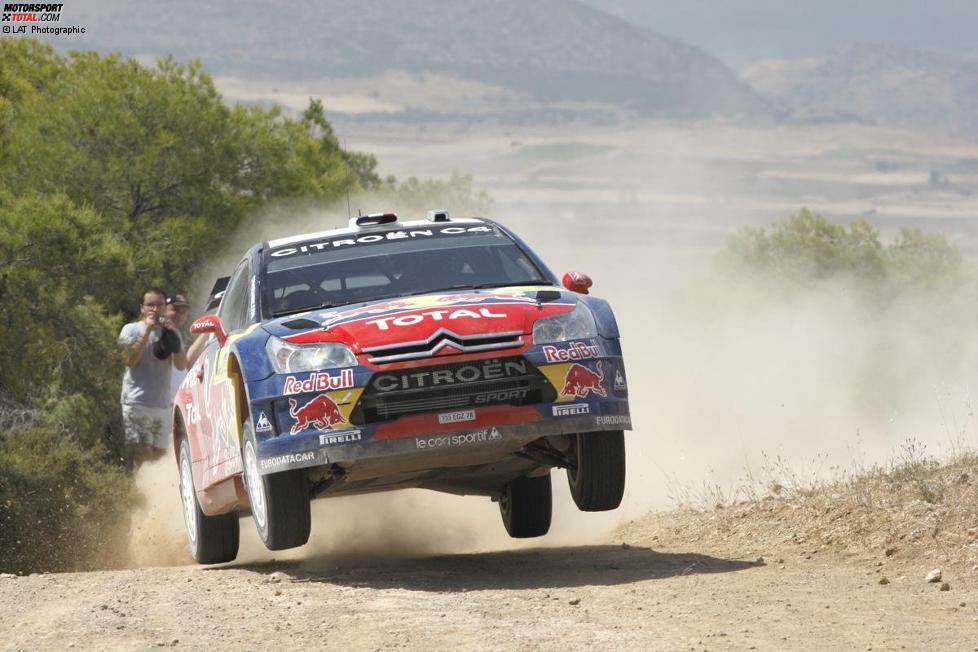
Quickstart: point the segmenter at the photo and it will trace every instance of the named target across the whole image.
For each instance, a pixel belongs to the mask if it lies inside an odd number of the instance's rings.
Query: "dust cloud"
[[[566,205],[541,201],[530,211],[513,203],[498,204],[492,215],[521,234],[556,272],[582,271],[594,278],[593,293],[612,302],[621,329],[635,430],[627,435],[628,479],[623,508],[604,514],[579,513],[571,502],[563,472],[553,472],[554,520],[549,536],[520,542],[507,538],[496,505],[485,499],[414,490],[314,501],[311,543],[297,550],[270,553],[258,541],[249,517],[243,518],[240,563],[297,558],[315,564],[379,557],[407,557],[527,546],[578,545],[602,542],[623,521],[682,502],[705,502],[720,497],[733,498],[749,485],[762,488],[770,480],[827,478],[845,469],[892,461],[906,440],[915,439],[936,456],[978,446],[978,428],[973,409],[973,388],[978,387],[978,330],[973,289],[967,284],[948,292],[911,292],[884,306],[867,299],[855,283],[844,278],[788,293],[734,276],[716,264],[715,254],[723,238],[706,241],[688,230],[645,219],[639,209],[630,218],[614,220],[586,206],[569,212]],[[132,556],[136,564],[170,564],[188,561],[172,457],[141,469],[136,482],[151,499],[132,521],[142,541]],[[228,274],[246,248],[259,240],[344,226],[348,218],[345,199],[330,207],[292,204],[274,207],[255,216],[196,278],[195,297],[202,300],[216,276]],[[399,209],[386,197],[359,195],[350,200],[366,212]],[[442,206],[435,196],[428,207]]]
[[[192,563],[187,542],[179,490],[179,478],[172,451],[168,451],[162,458],[142,465],[134,473],[134,483],[138,492],[138,505],[130,514],[129,540],[126,549],[127,561],[130,566],[136,568],[151,566],[168,566]]]

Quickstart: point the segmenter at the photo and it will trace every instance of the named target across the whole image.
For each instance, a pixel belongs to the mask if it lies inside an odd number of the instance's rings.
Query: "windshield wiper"
[[[474,290],[507,287],[532,286],[541,285],[552,285],[547,281],[528,281],[524,282],[507,282],[476,284],[462,284],[435,289],[427,289],[416,291],[401,293],[396,296],[403,297],[430,294],[459,290]]]
[[[280,317],[298,313],[331,308],[336,307],[331,303],[323,303],[318,305],[313,305],[274,312],[272,317]]]

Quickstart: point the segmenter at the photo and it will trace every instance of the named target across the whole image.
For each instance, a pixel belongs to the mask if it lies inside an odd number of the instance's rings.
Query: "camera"
[[[156,320],[156,324],[162,327],[166,327],[168,323],[168,321],[166,317],[162,315],[157,315]]]

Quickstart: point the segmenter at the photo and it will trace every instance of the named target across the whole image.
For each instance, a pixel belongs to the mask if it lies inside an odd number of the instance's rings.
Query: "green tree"
[[[168,57],[151,69],[116,55],[76,52],[63,59],[44,46],[10,45],[20,40],[8,39],[0,42],[0,60],[43,60],[45,74],[28,78],[17,72],[31,67],[18,64],[0,80],[8,110],[3,112],[5,147],[0,152],[0,178],[7,188],[44,195],[61,192],[79,206],[91,208],[103,219],[104,226],[133,249],[137,282],[184,285],[201,258],[254,207],[278,198],[336,199],[346,191],[378,184],[374,157],[347,152],[340,148],[319,102],[314,100],[300,120],[284,117],[279,108],[227,107],[198,62],[180,64]],[[121,310],[132,301],[129,296],[103,297],[112,309]]]

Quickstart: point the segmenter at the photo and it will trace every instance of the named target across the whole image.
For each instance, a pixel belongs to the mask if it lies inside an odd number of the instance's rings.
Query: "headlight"
[[[585,304],[579,302],[576,308],[569,313],[541,319],[534,324],[533,333],[533,340],[535,344],[542,344],[592,338],[597,336],[596,324],[592,314]]]
[[[334,368],[352,367],[357,365],[357,359],[350,349],[346,345],[339,343],[324,343],[295,345],[273,336],[269,338],[265,347],[276,373],[294,373]]]

